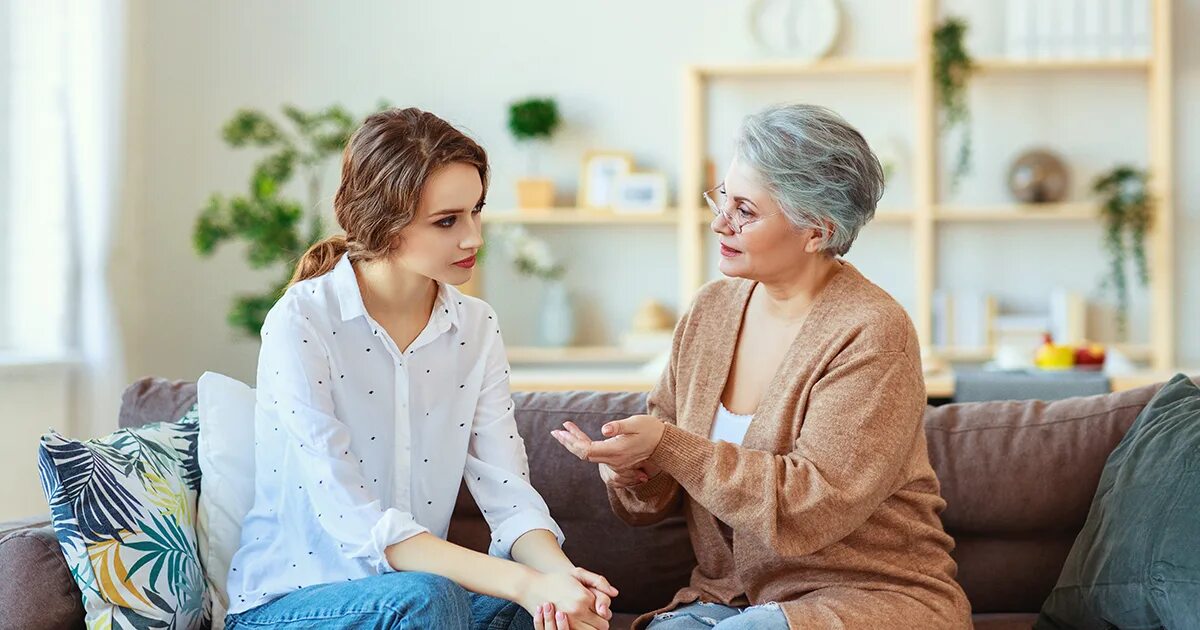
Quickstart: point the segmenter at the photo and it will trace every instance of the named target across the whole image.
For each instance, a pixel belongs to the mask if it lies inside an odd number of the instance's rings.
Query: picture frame
[[[668,202],[667,180],[665,174],[658,172],[631,172],[617,177],[613,187],[612,198],[612,210],[616,213],[628,214],[659,213],[666,211]]]
[[[582,163],[578,199],[577,204],[580,208],[594,210],[607,210],[612,208],[612,193],[617,177],[631,173],[633,166],[633,159],[631,153],[610,151],[588,151],[584,156]]]

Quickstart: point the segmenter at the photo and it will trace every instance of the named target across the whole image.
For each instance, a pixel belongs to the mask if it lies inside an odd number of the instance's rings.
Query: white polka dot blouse
[[[344,256],[330,273],[294,284],[267,314],[257,374],[255,499],[228,574],[229,612],[244,611],[306,586],[348,580],[393,571],[384,555],[386,547],[425,531],[445,539],[462,478],[479,505],[493,533],[489,554],[510,558],[512,542],[533,528],[550,530],[562,544],[563,534],[529,480],[525,445],[517,432],[509,386],[509,367],[496,315],[489,305],[440,282],[435,307],[427,325],[408,348],[400,348],[366,311],[350,260]]]

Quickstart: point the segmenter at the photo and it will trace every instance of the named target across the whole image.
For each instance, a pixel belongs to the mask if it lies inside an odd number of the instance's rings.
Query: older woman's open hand
[[[598,465],[600,476],[607,485],[617,488],[626,488],[646,482],[660,472],[659,468],[648,460],[630,468],[617,469],[607,464],[602,463]],[[571,422],[565,422],[564,426],[566,430],[557,432],[556,438],[573,453],[581,459],[585,460],[593,442],[589,436]]]
[[[651,415],[637,415],[624,419],[606,423],[602,428],[602,432],[608,439],[601,441],[593,441],[572,422],[564,422],[564,429],[550,432],[556,439],[580,459],[606,465],[617,471],[629,471],[645,463],[654,452],[662,438],[664,426],[660,420]]]

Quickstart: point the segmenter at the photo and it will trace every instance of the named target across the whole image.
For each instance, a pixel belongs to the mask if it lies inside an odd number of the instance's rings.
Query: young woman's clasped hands
[[[552,431],[552,435],[565,447],[582,460],[598,463],[601,475],[606,483],[615,487],[626,487],[645,482],[659,473],[659,468],[649,460],[662,438],[665,428],[662,421],[652,415],[636,415],[625,419],[606,423],[601,427],[606,440],[594,441],[576,425],[569,421],[564,423],[564,429]]]
[[[606,630],[612,617],[610,606],[611,599],[619,593],[601,576],[576,566],[565,573],[551,572],[540,574],[532,580],[525,596],[519,599],[540,599],[545,602],[535,607],[525,604],[532,614],[535,630]],[[570,602],[567,606],[556,606],[548,601]]]

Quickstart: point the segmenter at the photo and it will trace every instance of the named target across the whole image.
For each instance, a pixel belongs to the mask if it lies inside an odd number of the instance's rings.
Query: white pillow
[[[254,422],[256,398],[254,390],[241,382],[214,372],[205,372],[198,381],[199,434],[198,456],[202,477],[197,512],[198,543],[212,601],[213,630],[222,630],[228,605],[226,582],[232,557],[239,547],[242,523],[254,501]]]

